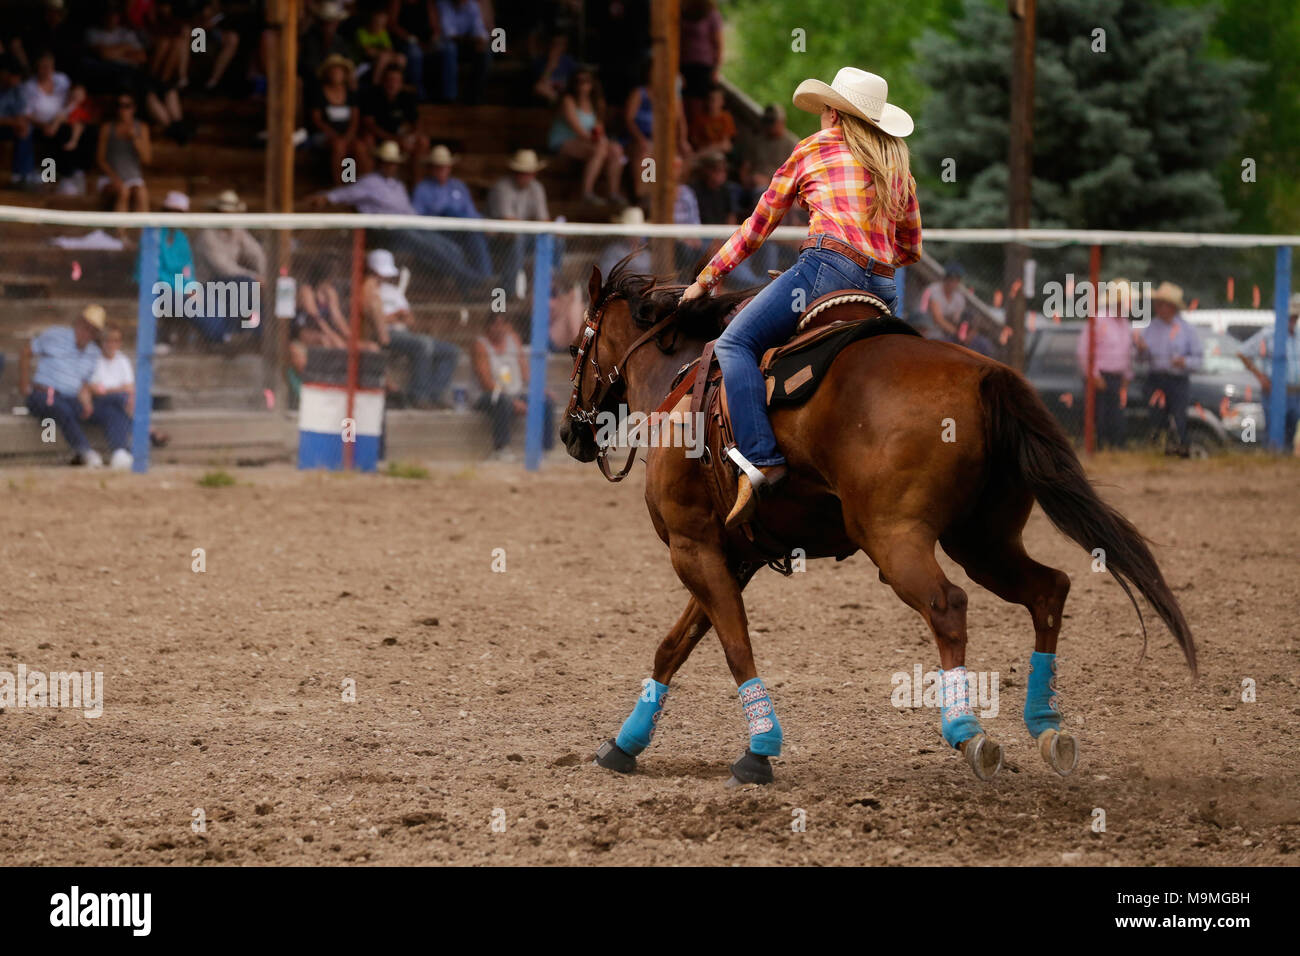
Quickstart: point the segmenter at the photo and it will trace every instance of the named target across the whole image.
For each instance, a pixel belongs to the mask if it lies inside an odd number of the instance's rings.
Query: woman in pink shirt
[[[1124,401],[1127,383],[1132,379],[1132,363],[1133,341],[1129,319],[1130,283],[1123,279],[1115,279],[1099,289],[1098,312],[1095,323],[1095,362],[1090,370],[1089,353],[1089,334],[1085,328],[1080,335],[1075,354],[1086,389],[1090,375],[1097,394],[1097,439],[1099,448],[1120,448],[1125,444]]]

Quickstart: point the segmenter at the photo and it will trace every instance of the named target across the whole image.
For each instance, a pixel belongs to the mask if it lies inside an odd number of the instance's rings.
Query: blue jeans
[[[106,435],[110,452],[122,449],[130,450],[131,442],[132,417],[126,410],[126,395],[122,393],[113,393],[92,397],[93,410],[90,420],[101,425]]]
[[[12,140],[14,142],[12,172],[15,180],[25,180],[33,173],[35,166],[34,134],[30,128],[27,135],[20,138],[14,129],[8,126],[0,128],[0,141]]]
[[[841,289],[864,289],[885,301],[892,310],[898,305],[894,280],[867,272],[847,257],[818,247],[802,251],[795,265],[771,282],[733,318],[716,343],[715,350],[725,381],[730,415],[738,449],[753,465],[764,466],[783,464],[767,414],[765,385],[757,364],[764,351],[787,340],[793,333],[804,308],[821,295]]]
[[[41,385],[35,385],[27,396],[26,405],[33,417],[39,422],[46,418],[54,419],[57,434],[61,434],[76,454],[83,455],[92,448],[82,428],[82,408],[77,396],[58,392]]]
[[[453,376],[461,353],[456,346],[436,339],[428,335],[410,332],[404,329],[392,328],[389,332],[389,349],[408,356],[411,361],[410,374],[406,394],[409,401],[414,404],[432,404],[443,400],[443,396]]]

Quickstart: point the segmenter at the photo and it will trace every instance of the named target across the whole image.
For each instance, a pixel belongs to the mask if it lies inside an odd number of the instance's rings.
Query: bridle
[[[630,473],[638,448],[634,445],[630,448],[627,460],[619,471],[612,473],[608,462],[609,446],[599,446],[596,420],[602,405],[618,386],[626,388],[622,373],[630,356],[643,345],[655,339],[676,321],[675,311],[654,324],[635,340],[606,374],[597,361],[594,350],[608,304],[623,297],[615,294],[604,301],[594,311],[587,309],[581,341],[574,353],[575,362],[571,378],[573,389],[566,411],[566,416],[575,423],[586,424],[591,430],[593,442],[598,443],[597,462],[604,477],[611,482],[620,482]],[[591,366],[596,379],[590,399],[584,404],[582,398],[582,387],[587,365]]]

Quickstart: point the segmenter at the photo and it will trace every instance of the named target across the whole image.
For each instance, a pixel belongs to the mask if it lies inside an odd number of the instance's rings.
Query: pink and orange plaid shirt
[[[769,187],[752,213],[716,254],[696,280],[707,290],[756,250],[775,227],[796,199],[809,213],[809,236],[826,235],[842,241],[873,259],[890,265],[905,265],[919,260],[921,252],[921,221],[913,180],[903,220],[871,223],[866,215],[876,188],[867,182],[867,174],[853,157],[838,125],[812,134],[800,142],[785,163],[776,171]]]

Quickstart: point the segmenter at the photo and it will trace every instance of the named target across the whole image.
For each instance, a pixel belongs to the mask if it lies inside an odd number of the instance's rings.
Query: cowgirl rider
[[[821,114],[821,130],[803,139],[776,173],[755,209],[684,292],[683,301],[703,295],[760,246],[796,199],[809,212],[809,234],[794,265],[769,284],[733,318],[714,346],[724,378],[741,469],[737,499],[726,523],[729,528],[751,520],[758,495],[766,495],[786,477],[786,463],[778,448],[767,416],[765,387],[758,365],[764,351],[787,340],[794,332],[803,307],[821,295],[841,289],[864,289],[896,309],[895,268],[920,260],[921,226],[915,182],[910,173],[906,136],[915,128],[909,114],[887,102],[888,83],[877,75],[846,66],[829,85],[811,78],[798,85],[792,101],[797,108]]]

